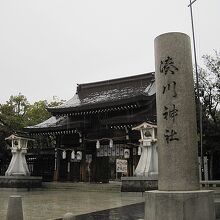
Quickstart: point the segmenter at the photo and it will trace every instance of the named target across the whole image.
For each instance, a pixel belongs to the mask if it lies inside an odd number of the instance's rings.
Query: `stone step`
[[[41,185],[43,185],[43,189],[48,190],[71,190],[75,191],[94,192],[120,192],[121,190],[121,182],[103,183],[87,183],[81,182],[77,183],[71,182],[45,182]]]

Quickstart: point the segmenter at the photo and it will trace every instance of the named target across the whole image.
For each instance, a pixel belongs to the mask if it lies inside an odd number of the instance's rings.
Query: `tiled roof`
[[[49,108],[47,109],[55,115],[64,112],[69,111],[69,112],[73,111],[88,110],[108,106],[112,106],[129,103],[129,102],[134,101],[136,102],[145,98],[149,98],[154,97],[156,90],[155,91],[154,73],[148,73],[134,76],[93,83],[83,84],[78,84],[77,91],[73,98],[61,105],[53,108]],[[39,124],[32,126],[26,127],[25,130],[34,132],[37,131],[42,131],[59,130],[66,129],[75,128],[86,125],[87,121],[69,121],[67,116],[53,116],[45,121]],[[138,122],[143,120],[144,122],[147,115],[146,113],[139,115],[135,116],[129,119]],[[117,122],[118,120],[128,122],[128,120],[121,116],[112,119],[110,118],[106,121],[102,121],[107,124],[111,122],[111,120]]]
[[[24,128],[25,131],[33,131],[31,132],[40,131],[52,131],[57,130],[55,131],[66,130],[70,130],[80,128],[87,125],[87,120],[83,120],[71,121],[67,116],[63,116],[55,117],[57,116],[53,116],[51,117],[45,121],[36,125],[30,126]]]
[[[61,111],[62,112],[68,110],[76,111],[81,109],[98,107],[100,106],[104,107],[106,103],[110,103],[113,105],[119,102],[131,99],[138,96],[151,96],[155,94],[154,73],[149,73],[147,74],[143,74],[134,76],[111,80],[93,83],[83,84],[78,85],[76,94],[74,95],[72,99],[61,105],[56,107],[48,108],[49,112],[57,112]]]
[[[35,129],[42,128],[47,128],[51,127],[51,128],[65,125],[67,120],[67,117],[57,117],[53,116],[51,117],[45,121],[36,125],[32,126],[29,126],[25,128],[28,129],[33,129],[37,128]]]

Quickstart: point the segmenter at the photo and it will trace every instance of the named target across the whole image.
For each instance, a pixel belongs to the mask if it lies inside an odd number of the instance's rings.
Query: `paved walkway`
[[[77,216],[77,220],[90,219],[88,220],[97,219],[103,220],[108,219],[114,220],[121,219],[133,219],[137,220],[142,217],[144,209],[141,208],[143,205],[136,205],[139,207],[139,211],[133,214],[138,216],[135,218],[123,218],[119,217],[123,212],[125,216],[129,215],[128,209],[132,214],[133,210],[127,205],[141,203],[145,200],[140,193],[129,193],[113,192],[109,191],[105,192],[85,192],[74,189],[70,189],[66,190],[62,189],[46,190],[45,189],[41,190],[27,191],[23,190],[21,191],[17,191],[6,189],[7,190],[0,189],[0,219],[5,219],[7,211],[8,199],[10,195],[21,195],[23,203],[23,208],[25,220],[49,220],[60,219],[65,213],[70,212]],[[86,219],[86,216],[94,216]],[[140,213],[141,209],[142,209],[142,214]],[[122,209],[116,209],[122,207]],[[85,215],[89,213],[93,214]],[[106,218],[102,217],[106,215]],[[114,215],[116,217],[111,217]]]
[[[23,207],[25,220],[49,220],[61,219],[65,213],[70,212],[76,216],[76,220],[144,220],[144,198],[141,193],[123,193],[119,192],[119,188],[112,182],[113,186],[104,184],[96,184],[87,186],[86,184],[73,184],[69,183],[65,184],[54,183],[47,185],[46,189],[35,190],[31,191],[23,190],[16,191],[12,189],[0,189],[0,219],[4,220],[6,216],[8,203],[8,198],[12,195],[22,195]],[[215,197],[215,201],[220,202],[220,190],[216,190]]]
[[[77,220],[144,220],[144,203],[142,202],[143,203],[139,203],[131,205],[125,206],[118,208],[110,209],[97,212],[94,212],[87,214],[80,215],[75,218]]]

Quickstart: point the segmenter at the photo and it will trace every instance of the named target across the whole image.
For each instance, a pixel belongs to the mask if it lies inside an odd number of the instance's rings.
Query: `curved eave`
[[[54,133],[64,131],[69,131],[70,133],[74,133],[75,130],[79,128],[85,127],[88,123],[84,121],[83,122],[81,121],[77,122],[77,121],[73,123],[68,123],[64,125],[60,126],[59,125],[57,126],[53,126],[38,128],[40,127],[35,127],[27,128],[29,127],[24,128],[24,132],[25,131],[29,133],[50,133],[50,132]]]
[[[88,111],[99,109],[111,108],[112,107],[125,106],[134,103],[139,103],[137,102],[152,100],[155,96],[155,94],[154,94],[150,96],[143,94],[140,95],[125,99],[112,100],[104,102],[96,103],[91,103],[82,105],[75,107],[57,108],[48,108],[47,110],[53,114],[54,115],[58,115],[67,114],[75,112]]]

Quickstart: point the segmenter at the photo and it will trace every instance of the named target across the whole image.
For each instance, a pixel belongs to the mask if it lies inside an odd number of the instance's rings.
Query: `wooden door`
[[[94,178],[96,182],[108,183],[109,181],[109,157],[96,157],[95,163],[95,167]]]
[[[71,162],[70,165],[70,181],[72,181],[76,182],[80,181],[80,162]]]

